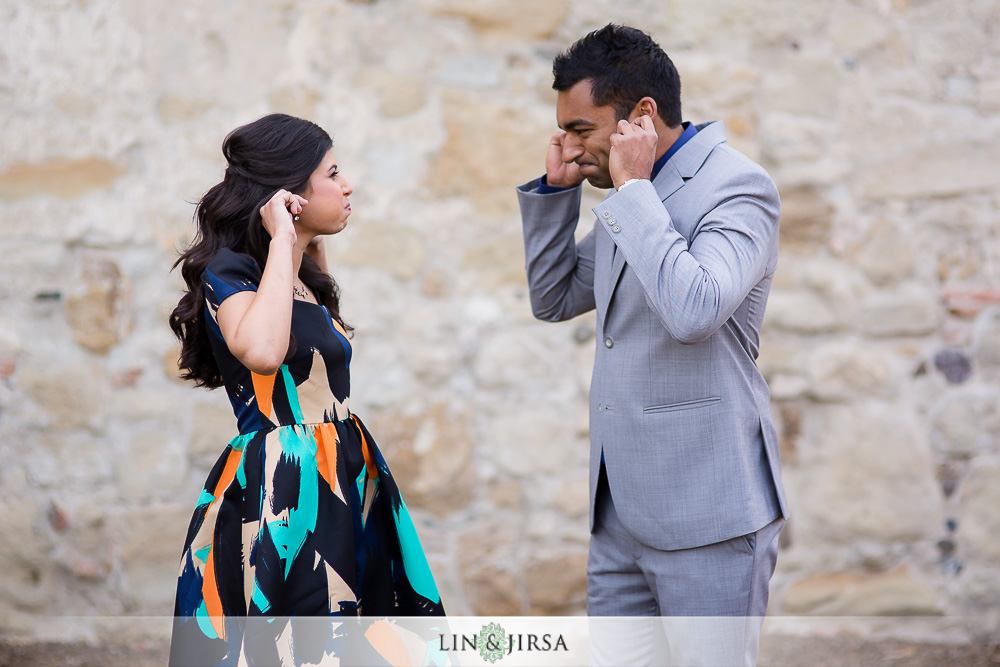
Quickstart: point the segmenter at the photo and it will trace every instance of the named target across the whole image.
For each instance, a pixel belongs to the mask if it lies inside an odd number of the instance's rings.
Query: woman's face
[[[349,182],[340,174],[332,148],[327,152],[310,178],[308,187],[302,194],[308,201],[299,215],[299,219],[296,223],[297,230],[318,235],[326,235],[338,233],[345,228],[351,209],[348,198],[353,190]]]

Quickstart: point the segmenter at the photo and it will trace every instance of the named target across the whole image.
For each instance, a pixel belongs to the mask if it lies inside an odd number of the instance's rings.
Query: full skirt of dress
[[[209,475],[191,521],[180,566],[170,664],[224,664],[245,652],[243,622],[245,617],[387,616],[444,615],[440,597],[413,523],[385,461],[364,425],[355,415],[339,421],[314,424],[293,424],[239,435],[231,441]]]

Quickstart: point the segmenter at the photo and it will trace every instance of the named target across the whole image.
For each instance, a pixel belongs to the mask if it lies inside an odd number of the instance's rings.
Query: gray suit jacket
[[[580,187],[552,194],[537,194],[538,180],[519,186],[530,297],[535,316],[546,321],[562,321],[596,308],[596,355],[590,394],[590,522],[593,530],[594,499],[602,450],[612,496],[623,524],[636,538],[657,549],[670,550],[702,546],[750,533],[788,513],[781,478],[777,437],[769,410],[769,390],[755,363],[764,308],[777,262],[780,204],[776,187],[763,169],[727,145],[722,122],[705,124],[665,165],[652,183],[642,180],[610,195],[593,210],[597,217],[594,228],[578,245],[574,239],[581,201]]]

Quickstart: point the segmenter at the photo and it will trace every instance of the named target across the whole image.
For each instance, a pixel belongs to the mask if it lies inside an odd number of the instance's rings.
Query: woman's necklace
[[[308,291],[304,285],[301,287],[293,283],[293,291],[296,296],[305,300],[308,296]]]

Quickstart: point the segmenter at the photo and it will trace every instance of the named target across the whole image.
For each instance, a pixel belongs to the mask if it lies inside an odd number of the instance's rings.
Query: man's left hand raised
[[[611,147],[609,159],[609,170],[616,190],[629,179],[649,179],[655,162],[658,137],[652,119],[647,115],[642,115],[632,123],[624,119],[618,122],[617,132],[611,135]]]

